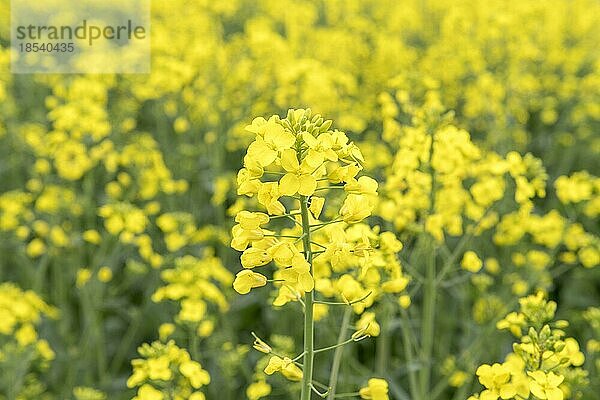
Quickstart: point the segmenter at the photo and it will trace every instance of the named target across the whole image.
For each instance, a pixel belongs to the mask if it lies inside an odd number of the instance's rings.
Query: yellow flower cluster
[[[553,210],[543,215],[515,213],[505,214],[498,225],[493,240],[497,244],[515,249],[512,255],[512,263],[518,267],[529,266],[540,272],[544,272],[557,261],[569,265],[578,263],[587,268],[592,268],[600,265],[600,237],[585,230],[584,224],[562,216],[559,212]],[[524,253],[518,250],[525,243],[532,248],[536,246],[540,249],[533,249]],[[557,260],[553,259],[549,253],[559,252]]]
[[[176,317],[176,322],[184,324],[190,324],[197,330],[197,334],[204,337],[209,336],[213,329],[215,323],[211,319],[208,312],[208,304],[214,304],[220,313],[227,311],[229,306],[226,298],[222,291],[222,287],[229,287],[233,281],[233,276],[223,265],[220,259],[214,256],[210,250],[206,250],[202,258],[197,258],[190,255],[181,257],[174,260],[174,268],[169,268],[162,271],[161,276],[166,285],[158,288],[152,296],[153,301],[158,302],[169,300],[179,302],[180,310]]]
[[[210,383],[210,377],[200,364],[192,359],[186,350],[178,347],[173,340],[166,343],[156,342],[149,344],[144,344],[137,350],[143,358],[132,360],[133,373],[126,382],[129,388],[138,387],[134,400],[206,400],[204,395],[199,389]]]
[[[23,348],[31,345],[35,348],[38,355],[43,359],[48,361],[54,359],[54,353],[45,339],[39,339],[36,327],[40,323],[43,316],[51,318],[56,318],[58,314],[57,310],[47,304],[33,291],[23,291],[15,285],[11,283],[2,283],[0,286],[0,334],[14,339],[17,345]]]
[[[554,321],[556,302],[545,300],[543,292],[520,299],[520,312],[511,313],[497,324],[498,329],[508,329],[521,340],[513,345],[513,352],[508,355],[504,363],[485,364],[479,367],[476,372],[480,382],[485,388],[480,394],[470,397],[470,399],[490,400],[503,399],[530,399],[530,394],[541,400],[562,400],[566,398],[576,398],[578,391],[586,382],[587,372],[579,368],[584,362],[584,356],[579,349],[577,339],[566,337],[563,329],[568,326],[568,321]],[[527,332],[523,336],[523,329]]]
[[[532,289],[547,290],[552,282],[552,270],[563,265],[579,264],[589,269],[600,264],[600,238],[585,230],[594,226],[585,219],[594,216],[597,199],[596,178],[584,172],[576,173],[571,177],[559,177],[554,184],[558,196],[565,204],[564,217],[557,208],[542,214],[534,205],[535,197],[545,197],[547,175],[540,161],[529,154],[523,156],[513,151],[503,156],[474,144],[466,131],[455,128],[453,113],[445,113],[438,90],[428,90],[423,106],[415,106],[410,98],[398,92],[396,97],[381,95],[382,112],[385,119],[383,137],[389,146],[378,151],[391,152],[394,156],[390,167],[383,165],[385,179],[376,213],[393,224],[401,237],[407,239],[424,231],[433,236],[441,246],[449,246],[452,236],[463,236],[463,242],[473,238],[490,236],[496,245],[509,248],[512,253],[510,262],[503,261],[503,275],[499,276],[500,264],[496,258],[483,259],[473,250],[465,251],[459,266],[472,273],[480,272],[485,264],[485,271],[509,284],[514,294],[522,297]],[[482,289],[494,281],[490,276],[473,276],[472,282]],[[582,214],[568,208],[574,203],[567,201],[569,193],[581,203]],[[483,311],[481,307],[487,299],[479,299],[475,310]],[[479,311],[478,318],[481,322],[487,317]]]
[[[591,175],[586,171],[578,171],[569,176],[561,176],[557,178],[554,185],[556,189],[556,194],[560,201],[566,205],[571,204],[584,203],[583,213],[590,218],[596,218],[600,213],[600,178]]]
[[[55,185],[42,186],[38,180],[33,179],[28,182],[28,192],[18,191],[11,191],[0,195],[0,215],[2,219],[0,230],[14,233],[17,239],[25,245],[25,253],[31,258],[38,258],[50,250],[57,253],[73,245],[72,225],[56,218],[66,213],[78,216],[82,213],[81,205],[77,204],[75,193],[70,189]]]
[[[162,213],[156,220],[156,224],[164,232],[164,239],[168,252],[174,252],[193,242],[197,229],[193,217],[190,213],[182,212]]]
[[[266,285],[267,278],[253,269],[274,261],[279,268],[273,279],[284,283],[285,290],[295,293],[311,292],[315,284],[310,263],[302,253],[308,250],[301,247],[301,230],[297,227],[283,230],[281,236],[262,227],[272,220],[271,215],[276,217],[287,216],[301,227],[299,205],[284,207],[283,198],[304,202],[302,198],[310,198],[310,217],[316,226],[324,204],[324,198],[314,195],[316,191],[324,190],[328,184],[335,185],[348,193],[333,222],[357,223],[371,214],[377,183],[365,176],[358,178],[363,159],[359,149],[351,142],[343,132],[330,130],[331,121],[325,121],[318,115],[313,116],[310,110],[290,110],[286,119],[281,120],[277,115],[267,120],[257,117],[247,129],[256,134],[256,140],[249,145],[244,161],[244,167],[238,173],[238,195],[256,196],[258,203],[269,213],[240,211],[235,218],[237,224],[233,227],[231,247],[244,252],[241,258],[244,269],[238,273],[233,286],[240,294],[246,294],[253,288]]]
[[[104,220],[104,226],[108,233],[112,235],[117,236],[122,243],[136,246],[142,259],[148,262],[152,267],[157,268],[161,266],[163,262],[163,256],[154,250],[152,239],[145,231],[149,225],[148,210],[141,209],[130,203],[120,202],[116,202],[101,206],[98,213]]]
[[[443,242],[445,235],[458,236],[468,233],[478,235],[494,226],[498,222],[499,214],[494,208],[508,193],[508,177],[512,178],[514,189],[513,198],[521,213],[529,213],[533,208],[532,198],[545,195],[546,174],[539,160],[528,154],[522,156],[514,151],[503,157],[494,152],[484,150],[473,143],[468,132],[452,124],[453,113],[445,113],[437,91],[430,91],[425,103],[420,107],[414,105],[407,99],[399,98],[400,105],[390,96],[383,96],[384,123],[383,137],[393,151],[393,160],[385,170],[386,180],[382,189],[383,197],[378,208],[378,215],[393,223],[397,230],[412,232],[427,231],[439,242]],[[406,114],[411,119],[409,124],[401,123]]]
[[[589,38],[597,34],[599,4],[591,0],[547,4],[529,0],[515,4],[497,0],[484,2],[433,0],[424,7],[420,1],[410,0],[397,4],[385,4],[385,13],[379,0],[366,0],[359,4],[327,3],[308,1],[304,3],[268,1],[259,4],[245,0],[239,0],[222,6],[203,2],[183,7],[159,5],[154,8],[155,24],[167,29],[174,20],[181,26],[176,42],[166,35],[153,41],[153,72],[148,79],[133,79],[134,93],[140,100],[155,99],[162,101],[176,132],[189,133],[186,122],[202,121],[208,144],[218,141],[222,132],[229,147],[245,146],[245,136],[239,129],[244,114],[261,115],[294,104],[305,104],[335,118],[341,128],[357,132],[366,130],[374,120],[378,120],[377,96],[389,88],[398,89],[398,97],[413,96],[420,102],[429,89],[439,90],[443,103],[457,110],[463,127],[492,144],[512,148],[540,141],[547,150],[555,145],[569,149],[581,143],[589,155],[599,146],[592,127],[600,112],[600,99],[594,90],[598,84],[598,56]],[[231,40],[228,21],[244,21]],[[189,110],[189,115],[181,116],[175,112],[178,108]],[[186,51],[195,46],[202,48],[197,52]]]
[[[59,312],[53,307],[44,302],[36,293],[30,290],[25,291],[12,283],[6,282],[0,284],[0,370],[7,379],[0,381],[0,396],[10,398],[21,398],[25,399],[42,398],[46,389],[39,379],[40,373],[47,370],[51,361],[55,359],[55,353],[47,340],[39,337],[38,328],[44,318],[56,319]]]

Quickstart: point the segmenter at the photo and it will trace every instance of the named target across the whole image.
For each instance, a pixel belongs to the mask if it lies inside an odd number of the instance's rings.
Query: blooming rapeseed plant
[[[331,129],[333,123],[307,110],[289,110],[285,120],[273,115],[270,119],[256,118],[246,129],[255,134],[255,139],[248,147],[243,167],[237,175],[238,194],[256,198],[260,211],[243,210],[237,213],[232,231],[231,247],[242,252],[241,262],[244,269],[237,274],[232,286],[241,295],[264,286],[270,281],[279,289],[273,305],[278,307],[290,302],[300,302],[304,310],[304,351],[294,359],[273,355],[264,371],[268,376],[278,371],[289,380],[302,380],[301,399],[309,399],[312,392],[320,393],[313,383],[313,354],[324,350],[314,349],[314,321],[326,315],[326,306],[337,304],[351,306],[361,317],[357,323],[357,333],[349,339],[329,348],[333,349],[368,336],[378,336],[380,328],[373,313],[363,312],[381,292],[401,293],[409,283],[394,256],[403,246],[390,232],[382,233],[360,223],[372,214],[377,194],[377,182],[370,177],[358,175],[363,168],[364,159],[358,147],[342,132]],[[343,196],[337,213],[330,208],[326,210],[331,219],[325,222],[321,219],[328,197],[335,198],[339,193]],[[293,223],[291,228],[267,229],[266,225],[288,220]],[[264,270],[272,261],[276,266],[270,278],[256,269]],[[317,292],[326,297],[339,297],[340,303],[317,300]],[[272,350],[261,341],[260,350],[269,354]],[[331,382],[327,393],[335,392],[335,382]],[[302,369],[298,365],[297,360],[303,360]]]
[[[40,378],[42,373],[46,372],[56,355],[47,340],[39,337],[38,329],[43,317],[53,319],[58,318],[58,310],[44,302],[36,293],[30,290],[24,291],[14,284],[9,282],[0,284],[0,368],[7,379],[0,382],[0,394],[9,398],[30,398],[30,396],[40,395],[46,390]]]
[[[579,346],[575,338],[566,338],[563,329],[569,325],[567,321],[554,321],[556,302],[546,300],[542,291],[536,294],[520,299],[520,311],[511,313],[497,324],[498,329],[509,329],[521,341],[513,344],[513,352],[508,355],[504,363],[483,364],[476,371],[480,383],[485,388],[482,392],[471,397],[471,399],[491,400],[520,398],[525,399],[532,395],[541,400],[560,400],[568,398],[587,384],[587,372],[580,368],[584,361],[584,356],[579,350]]]
[[[137,351],[143,358],[132,360],[133,373],[126,382],[129,388],[138,387],[135,400],[171,400],[182,399],[205,400],[204,394],[198,390],[210,382],[210,376],[197,361],[192,360],[189,353],[184,349],[178,347],[173,340],[165,343],[157,342],[142,345]]]

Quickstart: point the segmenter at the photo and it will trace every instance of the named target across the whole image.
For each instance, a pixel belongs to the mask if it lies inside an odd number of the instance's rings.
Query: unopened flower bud
[[[268,344],[261,339],[253,332],[252,333],[252,334],[255,339],[253,345],[254,349],[255,349],[260,352],[267,354],[271,353],[272,349]]]

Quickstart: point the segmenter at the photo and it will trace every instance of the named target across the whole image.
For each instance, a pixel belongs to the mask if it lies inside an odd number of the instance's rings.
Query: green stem
[[[424,288],[423,319],[423,337],[421,353],[422,368],[420,372],[420,393],[422,399],[428,398],[432,367],[433,339],[434,335],[435,321],[436,285],[436,266],[435,245],[432,238],[428,249],[429,259],[427,264],[426,277]]]
[[[368,337],[367,335],[364,335],[357,339],[351,338],[346,340],[342,342],[339,342],[334,345],[328,346],[323,348],[315,349],[314,352],[315,354],[339,348],[344,346],[349,343],[356,342]]]
[[[191,329],[190,332],[190,339],[191,349],[190,349],[192,356],[193,359],[197,361],[199,360],[199,340],[198,335],[195,330]]]
[[[328,400],[336,399],[336,391],[341,360],[344,349],[345,347],[341,346],[336,348],[334,355],[330,374],[329,383],[329,391]],[[338,344],[342,343],[349,325],[352,312],[352,310],[349,306],[345,311],[343,317],[338,337]]]
[[[401,328],[403,339],[404,350],[406,357],[408,371],[410,392],[411,392],[411,397],[413,400],[422,399],[418,394],[418,387],[416,370],[414,368],[414,361],[412,345],[412,333],[411,329],[409,325],[409,319],[408,314],[405,309],[401,309],[402,321],[400,328]]]
[[[301,396],[301,400],[311,400],[311,387],[313,371],[314,351],[314,330],[313,307],[313,291],[305,293],[304,322],[304,361]],[[312,258],[310,232],[310,226],[307,201],[308,203],[308,198],[302,195],[300,201],[301,207],[301,211],[303,235],[303,245],[307,262],[310,264],[312,274]]]
[[[314,300],[313,302],[316,304],[338,305],[352,306],[354,304],[359,303],[367,299],[372,293],[372,291],[371,291],[367,293],[367,294],[360,298],[352,301],[350,302],[332,302],[328,301]]]
[[[314,228],[326,226],[335,223],[342,222],[342,220],[340,220],[336,219],[336,220],[329,221],[327,222],[310,225],[311,228]]]
[[[109,369],[110,367],[111,374],[116,374],[121,367],[123,362],[133,343],[138,330],[141,325],[144,316],[142,311],[136,310],[135,314],[129,323],[127,330],[123,333],[122,338],[113,358],[112,358]]]
[[[387,371],[387,367],[390,343],[389,330],[390,315],[391,311],[388,302],[384,299],[382,304],[383,312],[381,328],[381,333],[377,341],[377,352],[376,373],[381,376]]]
[[[337,219],[325,223],[316,225],[313,225],[310,227],[314,228],[313,231],[314,232],[324,228],[329,225],[336,223],[339,223],[344,221],[341,219]]]

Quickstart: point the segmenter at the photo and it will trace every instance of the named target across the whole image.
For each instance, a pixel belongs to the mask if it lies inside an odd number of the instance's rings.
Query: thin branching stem
[[[350,302],[332,302],[328,301],[314,300],[314,303],[318,304],[337,305],[344,305],[351,306],[354,304],[359,303],[365,300],[372,294],[372,291],[371,291],[367,293],[367,294],[360,298],[352,301]]]
[[[340,345],[335,351],[331,368],[329,382],[329,390],[328,400],[333,400],[336,396],[336,390],[338,381],[339,371],[341,365],[341,361],[343,353],[344,347]],[[342,322],[338,336],[338,343],[342,343],[346,334],[346,330],[347,330],[350,324],[350,320],[352,315],[352,308],[347,308],[344,312],[344,314],[342,318]]]
[[[311,400],[313,367],[314,357],[314,334],[313,301],[313,290],[305,293],[304,320],[304,364],[302,380],[301,396],[301,400]],[[311,241],[310,237],[311,231],[309,219],[308,202],[308,198],[303,195],[300,201],[301,209],[301,216],[303,231],[303,241],[306,260],[310,265],[312,274],[312,262]]]

